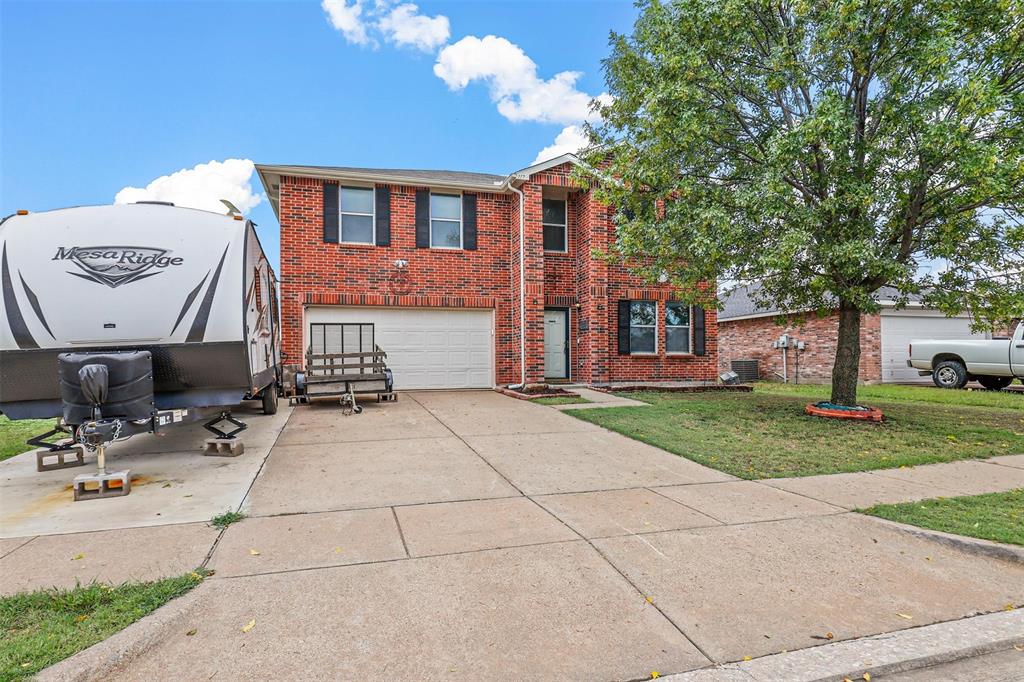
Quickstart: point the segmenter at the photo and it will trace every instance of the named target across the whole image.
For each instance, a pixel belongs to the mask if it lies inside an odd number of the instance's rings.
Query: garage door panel
[[[387,361],[395,376],[395,384],[397,389],[428,388],[489,388],[494,386],[494,367],[493,315],[491,310],[410,309],[342,306],[312,306],[307,308],[305,333],[308,341],[309,323],[371,323],[375,325],[376,343],[389,354]],[[340,330],[328,339],[328,352],[332,352],[331,339],[337,340]]]
[[[882,357],[882,380],[886,382],[913,382],[926,383],[931,381],[930,376],[921,377],[917,370],[906,366],[908,346],[913,340],[986,338],[984,334],[975,334],[970,330],[970,318],[948,318],[940,316],[933,316],[905,314],[883,314],[881,318]]]

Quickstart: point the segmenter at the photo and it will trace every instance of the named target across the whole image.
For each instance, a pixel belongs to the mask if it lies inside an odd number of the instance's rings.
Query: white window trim
[[[630,303],[630,323],[629,327],[631,331],[635,327],[639,329],[645,329],[651,327],[654,329],[654,351],[633,351],[631,341],[630,345],[630,355],[645,356],[657,356],[659,352],[658,335],[659,328],[658,321],[659,317],[658,312],[658,302],[649,300],[632,300]],[[632,325],[632,303],[649,303],[655,306],[654,325]]]
[[[339,185],[338,199],[339,219],[338,228],[339,236],[339,244],[369,246],[376,246],[376,190],[375,186],[344,185],[344,186]],[[345,214],[357,216],[370,216],[372,221],[372,235],[370,242],[362,241],[352,241],[344,240],[343,217]],[[370,213],[365,213],[341,210],[341,194],[343,189],[370,190],[373,198],[372,203],[373,211]]]
[[[693,356],[693,305],[688,306],[690,325],[668,325],[667,319],[665,323],[666,335],[666,356]],[[680,329],[684,328],[688,329],[689,351],[668,351],[668,331],[670,328],[675,329]],[[665,314],[667,318],[668,307],[670,304],[683,305],[679,302],[668,301],[665,305],[666,310]]]
[[[428,219],[429,223],[429,248],[433,249],[456,250],[463,250],[464,246],[464,226],[463,203],[463,193],[452,194],[445,192],[435,192],[431,191],[428,199],[429,211]],[[458,220],[460,241],[458,246],[435,246],[433,243],[433,224],[435,220],[432,213],[432,199],[433,195],[454,197],[458,197],[459,201],[459,218]],[[444,222],[457,222],[448,218],[437,218],[436,220]]]
[[[543,238],[543,227],[562,227],[564,234],[564,241],[565,249],[550,249],[544,248],[544,252],[549,253],[568,253],[568,203],[567,199],[548,198],[547,201],[561,201],[565,207],[565,223],[554,223],[542,222],[542,240]],[[542,212],[544,199],[542,197]]]

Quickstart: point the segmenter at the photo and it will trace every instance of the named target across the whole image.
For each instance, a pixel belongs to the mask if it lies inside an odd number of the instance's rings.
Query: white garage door
[[[962,339],[974,337],[985,338],[984,334],[976,335],[971,332],[969,318],[949,318],[934,314],[914,314],[908,310],[893,314],[883,313],[881,318],[882,358],[882,381],[887,382],[931,382],[930,376],[920,377],[917,370],[906,366],[908,346],[913,339]]]
[[[306,308],[305,345],[310,343],[310,324],[355,323],[373,323],[377,343],[387,354],[387,365],[394,372],[395,389],[486,388],[494,387],[494,360],[493,315],[492,310],[311,306]],[[341,352],[340,348],[328,348],[326,352]]]

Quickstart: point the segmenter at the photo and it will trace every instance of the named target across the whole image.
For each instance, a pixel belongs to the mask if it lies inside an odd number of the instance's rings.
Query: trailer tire
[[[278,399],[277,384],[275,380],[262,391],[262,407],[264,415],[274,415],[278,410]]]
[[[947,360],[939,363],[935,367],[932,375],[934,384],[939,388],[952,389],[961,389],[968,383],[968,377],[966,368],[961,362],[954,360]]]
[[[1013,379],[1012,377],[989,376],[982,376],[977,378],[978,382],[985,388],[989,390],[1001,390],[1007,387],[1012,383]]]

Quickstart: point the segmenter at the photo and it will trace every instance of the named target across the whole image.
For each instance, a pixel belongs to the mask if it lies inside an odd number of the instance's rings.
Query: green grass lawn
[[[700,393],[640,392],[622,395],[651,404],[647,407],[623,407],[568,411],[575,418],[588,421],[736,476],[749,479],[851,472],[1001,455],[1024,453],[1024,410],[960,405],[902,399],[868,399],[871,404],[885,411],[886,421],[880,424],[832,420],[804,415],[803,407],[810,400],[804,395],[789,395],[760,387],[753,393],[711,392]],[[827,392],[826,386],[812,389]]]
[[[591,401],[579,396],[559,396],[555,397],[548,397],[532,399],[531,402],[543,405],[560,405],[575,404],[590,403]]]
[[[108,637],[143,617],[174,598],[186,593],[202,581],[203,576],[197,572],[186,575],[154,582],[111,586],[95,583],[69,590],[49,590],[18,594],[0,599],[0,680],[12,680],[26,678]]]
[[[1024,410],[1024,392],[977,390],[951,390],[928,386],[884,385],[871,385],[858,387],[858,399],[862,404],[873,405],[876,401],[891,402],[917,402],[950,405],[1014,409]],[[755,392],[783,395],[801,396],[813,401],[826,400],[830,397],[830,387],[826,385],[801,385],[760,382],[755,385]]]
[[[861,511],[866,514],[925,528],[1009,544],[1024,545],[1024,488],[1006,492],[960,497],[931,499],[909,503],[878,505]]]
[[[32,449],[25,441],[29,438],[53,429],[56,419],[28,420],[11,421],[6,416],[0,415],[0,461],[4,460]],[[60,439],[56,437],[48,440]]]

